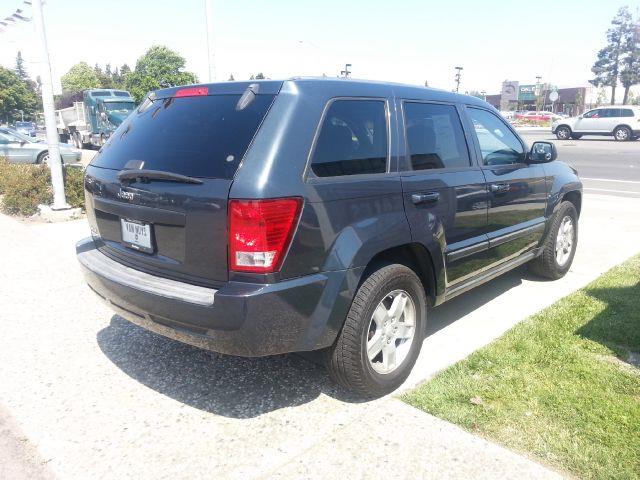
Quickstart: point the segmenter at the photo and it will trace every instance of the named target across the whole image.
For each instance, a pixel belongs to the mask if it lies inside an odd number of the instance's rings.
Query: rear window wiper
[[[134,169],[121,170],[117,175],[118,179],[122,182],[133,183],[131,182],[139,181],[145,183],[151,180],[160,180],[194,184],[203,184],[203,181],[197,178],[192,177],[171,172],[155,170],[145,169],[134,170]]]

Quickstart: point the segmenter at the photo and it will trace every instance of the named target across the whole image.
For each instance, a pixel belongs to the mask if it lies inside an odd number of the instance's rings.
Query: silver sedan
[[[5,157],[9,162],[16,163],[47,163],[49,159],[48,146],[47,144],[36,140],[28,136],[23,135],[12,129],[8,128],[0,128],[0,157]],[[60,143],[59,146],[63,163],[71,163],[78,162],[81,158],[82,152],[67,144]]]

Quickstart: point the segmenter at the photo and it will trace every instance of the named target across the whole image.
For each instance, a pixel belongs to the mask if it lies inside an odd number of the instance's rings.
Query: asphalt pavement
[[[524,131],[520,134],[530,144],[535,141],[551,141],[556,145],[558,152],[558,158],[576,168],[584,183],[585,191],[610,196],[640,198],[640,141],[616,142],[613,137],[597,136],[591,136],[583,137],[579,140],[558,140],[549,132],[530,132]]]

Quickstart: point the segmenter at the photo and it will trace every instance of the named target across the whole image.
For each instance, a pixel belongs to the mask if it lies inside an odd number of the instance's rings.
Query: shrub
[[[79,207],[83,209],[85,205],[84,190],[84,169],[75,167],[65,167],[64,172],[64,176],[65,190],[67,202],[71,207],[75,208]]]
[[[7,213],[14,215],[19,215],[28,216],[37,212],[37,205],[51,203],[52,199],[52,190],[50,186],[50,177],[49,170],[46,166],[36,165],[12,164],[6,171],[3,181],[4,185],[3,210]]]
[[[0,160],[0,194],[4,195],[2,201],[2,210],[9,214],[15,215],[30,216],[37,212],[37,205],[42,204],[50,204],[54,198],[51,183],[50,170],[46,165],[13,164]],[[84,208],[83,176],[84,172],[82,168],[64,167],[65,195],[70,206]]]

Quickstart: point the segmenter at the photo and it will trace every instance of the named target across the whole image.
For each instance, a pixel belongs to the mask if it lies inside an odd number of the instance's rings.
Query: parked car
[[[539,112],[532,111],[524,112],[516,115],[516,119],[539,121],[544,121],[561,118],[560,116],[552,112],[544,111],[537,111]]]
[[[36,126],[34,122],[17,121],[19,122],[15,122],[15,130],[19,133],[32,137],[36,137]]]
[[[164,89],[153,93],[129,116],[88,166],[85,178],[86,208],[92,236],[77,243],[77,256],[90,287],[121,316],[142,327],[183,342],[231,355],[256,356],[317,350],[336,382],[361,394],[373,397],[391,392],[406,379],[419,354],[430,312],[433,307],[520,265],[529,263],[534,272],[549,278],[561,278],[570,268],[576,245],[583,187],[574,169],[559,161],[553,143],[535,142],[530,150],[497,110],[477,98],[421,87],[335,79],[293,79],[283,81],[231,82]]]
[[[625,141],[638,139],[640,136],[640,107],[623,106],[625,107],[603,107],[594,109],[587,112],[582,115],[558,120],[552,123],[552,131],[560,140],[573,139],[579,139],[584,135],[603,135],[612,136],[618,141]]]
[[[0,128],[0,157],[6,157],[10,163],[47,163],[49,159],[48,146],[46,143],[35,140],[12,129],[6,128]],[[64,143],[60,143],[59,146],[63,163],[72,163],[81,160],[81,152]]]

